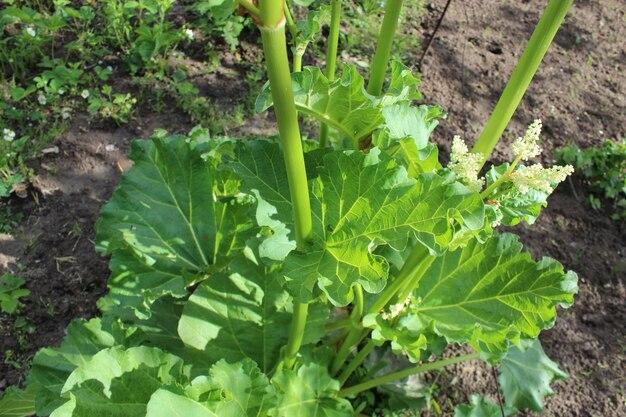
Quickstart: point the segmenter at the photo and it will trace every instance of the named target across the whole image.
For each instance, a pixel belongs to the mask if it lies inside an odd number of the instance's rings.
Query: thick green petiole
[[[291,200],[294,208],[294,225],[297,244],[302,248],[311,235],[312,229],[312,223],[308,185],[297,115],[293,93],[286,44],[283,0],[261,0],[260,5],[261,32],[267,69],[278,127],[281,145],[284,157],[287,174]],[[294,308],[291,329],[288,342],[284,352],[284,364],[288,367],[292,367],[303,338],[308,308],[307,304],[295,303]]]
[[[385,11],[382,25],[380,31],[376,50],[372,62],[370,70],[370,76],[367,89],[368,93],[375,96],[380,96],[384,82],[392,47],[393,41],[402,7],[403,0],[387,0],[385,7]]]
[[[355,395],[363,391],[385,384],[402,379],[415,374],[441,369],[447,366],[458,363],[479,358],[479,354],[477,353],[458,356],[430,363],[420,365],[378,377],[357,385],[343,389],[337,394],[341,397],[347,397]]]
[[[369,354],[373,351],[376,346],[376,342],[371,338],[366,345],[359,351],[338,378],[338,379],[342,385],[347,381],[350,376],[363,362]]]
[[[481,153],[486,161],[494,149],[526,91],[564,18],[572,4],[573,0],[550,0],[523,53],[506,86],[482,132],[473,147],[472,152]]]
[[[326,55],[326,61],[325,76],[331,81],[335,79],[338,44],[340,28],[342,5],[342,0],[331,0],[331,18]],[[329,129],[327,124],[323,123],[321,126],[320,135],[320,147],[326,147]]]

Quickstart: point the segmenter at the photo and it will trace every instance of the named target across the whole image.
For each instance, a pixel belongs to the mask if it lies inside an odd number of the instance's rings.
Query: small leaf
[[[278,373],[272,380],[272,384],[276,387],[277,397],[277,404],[267,415],[275,417],[354,417],[354,412],[349,401],[336,397],[340,386],[339,382],[330,377],[326,368],[317,364],[313,363],[301,366],[297,371],[287,370]]]
[[[457,406],[455,409],[454,417],[502,417],[502,411],[499,405],[484,397],[477,395],[472,395],[471,397],[470,404],[465,404]],[[515,414],[515,409],[504,409],[504,416],[509,416]]]
[[[495,214],[495,218],[503,224],[509,226],[513,226],[518,224],[523,221],[530,225],[534,223],[543,208],[547,207],[547,199],[549,195],[543,192],[535,190],[531,190],[526,193],[520,193],[511,183],[505,183],[496,191],[495,195],[488,197],[497,202],[492,205]],[[485,176],[487,187],[499,179],[509,168],[509,163],[496,166],[492,166]]]
[[[35,414],[35,401],[36,391],[32,389],[34,387],[29,387],[24,390],[18,389],[14,387],[8,387],[0,398],[0,417],[27,417]]]
[[[307,114],[329,125],[336,130],[353,144],[357,144],[359,140],[374,131],[382,121],[381,108],[374,103],[373,98],[365,91],[363,78],[353,66],[344,65],[341,76],[333,81],[329,81],[317,67],[306,67],[300,72],[292,74],[292,81],[296,106],[300,112]],[[257,98],[256,107],[257,112],[261,112],[273,105],[268,83]]]
[[[391,72],[389,85],[385,92],[379,100],[380,104],[384,107],[402,102],[407,102],[409,103],[414,100],[419,100],[422,98],[422,94],[418,90],[421,80],[412,73],[412,71],[399,60],[391,60]]]
[[[299,53],[303,54],[309,43],[314,42],[321,35],[322,27],[330,21],[330,9],[328,4],[322,4],[315,10],[309,11],[305,20],[300,20],[296,22],[297,32],[295,49],[299,51]]]
[[[566,378],[567,374],[560,369],[544,352],[538,339],[531,341],[525,341],[521,347],[512,347],[503,358],[501,364],[501,372],[498,380],[503,391],[506,404],[521,410],[528,409],[535,411],[541,411],[544,405],[543,401],[545,397],[553,394],[550,384],[555,381]]]

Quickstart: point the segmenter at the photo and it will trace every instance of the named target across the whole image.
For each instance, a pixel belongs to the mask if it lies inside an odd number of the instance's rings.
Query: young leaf
[[[329,81],[318,67],[306,67],[300,72],[292,74],[294,96],[298,110],[328,124],[339,132],[353,144],[357,144],[360,139],[368,135],[382,123],[381,108],[374,103],[373,97],[368,95],[364,87],[364,79],[353,66],[344,65],[341,76],[333,81]],[[261,112],[273,105],[268,83],[266,84],[257,99],[256,106],[257,112]]]
[[[296,22],[297,34],[295,42],[295,48],[297,53],[304,54],[309,43],[313,42],[321,35],[322,27],[330,21],[330,9],[328,4],[321,4],[318,9],[309,11],[306,20],[300,20]]]
[[[328,373],[327,368],[314,363],[301,366],[297,371],[285,370],[278,373],[272,380],[272,385],[276,386],[277,398],[277,405],[269,411],[268,415],[274,417],[350,417],[354,416],[354,412],[349,401],[336,396],[340,386],[339,382],[331,378]]]
[[[372,253],[374,246],[386,244],[400,250],[406,246],[409,236],[413,236],[433,252],[441,252],[454,237],[456,227],[462,223],[471,228],[480,228],[482,224],[482,203],[479,197],[437,175],[425,174],[416,179],[409,178],[405,170],[375,147],[366,155],[359,152],[335,152],[325,155],[323,166],[319,168],[320,177],[314,182],[312,207],[314,220],[314,240],[306,252],[292,251],[285,260],[282,272],[288,280],[288,286],[293,295],[300,300],[309,300],[312,296],[313,287],[317,284],[336,305],[344,305],[351,301],[351,287],[358,282],[367,292],[377,292],[383,289],[389,266],[383,257]]]
[[[282,287],[282,282],[279,275],[271,273],[269,268],[257,265],[252,261],[242,257],[236,259],[231,263],[228,274],[220,274],[200,285],[186,303],[178,327],[178,333],[183,341],[196,349],[205,350],[207,357],[215,362],[221,358],[230,361],[236,361],[246,358],[250,358],[257,362],[264,372],[269,372],[279,359],[280,348],[287,342],[289,325],[291,320],[292,302]],[[323,336],[328,311],[319,304],[313,304],[309,312],[305,343],[315,342]]]
[[[35,414],[35,403],[36,391],[32,389],[34,387],[28,387],[24,390],[21,390],[14,387],[9,387],[0,398],[0,417],[27,417]]]
[[[203,154],[211,150],[207,143],[195,145],[182,136],[164,138],[156,137],[151,141],[135,141],[130,155],[136,164],[124,177],[109,203],[103,208],[96,237],[100,251],[112,255],[110,266],[112,274],[109,284],[110,292],[107,298],[108,306],[135,307],[140,315],[149,314],[146,307],[154,300],[167,294],[182,298],[186,293],[186,285],[202,279],[210,272],[219,259],[227,258],[231,248],[244,238],[239,236],[250,229],[251,225],[246,216],[249,205],[245,202],[233,200],[229,202],[216,201],[215,192],[220,179],[212,163],[203,159]]]
[[[253,361],[247,360],[230,364],[223,360],[210,367],[210,376],[201,376],[194,379],[190,385],[186,386],[184,395],[164,389],[160,389],[153,394],[148,404],[146,417],[168,417],[172,416],[191,417],[258,417],[266,415],[267,408],[271,405],[274,399],[274,395],[267,378]]]
[[[421,82],[421,80],[412,73],[412,71],[399,60],[393,60],[391,63],[391,75],[389,85],[383,95],[377,99],[379,104],[384,107],[398,103],[405,102],[409,103],[414,100],[420,100],[422,96],[418,89]]]
[[[455,410],[454,417],[502,417],[502,411],[499,405],[484,397],[479,395],[471,395],[470,404],[463,404],[456,407]],[[504,409],[504,416],[509,416],[515,413],[515,409]]]
[[[554,381],[566,378],[567,374],[560,369],[544,352],[538,339],[530,341],[525,341],[521,347],[512,347],[503,358],[501,364],[501,372],[498,379],[507,405],[521,410],[528,409],[540,412],[543,408],[543,398],[553,394],[550,384]]]
[[[562,265],[549,257],[535,262],[529,253],[522,251],[522,246],[516,235],[504,234],[492,238],[482,244],[475,240],[462,249],[447,253],[435,259],[428,270],[424,273],[414,294],[417,301],[412,305],[410,314],[415,330],[433,328],[436,333],[454,342],[469,342],[476,350],[497,355],[504,354],[512,343],[517,343],[521,337],[535,339],[541,330],[551,327],[556,317],[556,307],[560,305],[565,307],[570,305],[577,290],[575,273],[563,271]]]
[[[547,199],[549,195],[541,191],[531,190],[525,193],[519,192],[516,188],[509,184],[503,184],[495,197],[497,204],[492,205],[497,220],[505,225],[512,226],[516,225],[523,221],[530,225],[534,223],[543,208],[547,206]],[[487,187],[499,179],[509,168],[509,164],[506,163],[498,166],[492,166],[485,176]]]
[[[388,106],[383,109],[383,115],[385,122],[379,130],[374,134],[373,143],[377,146],[384,149],[386,153],[394,157],[399,163],[407,168],[410,177],[414,177],[425,172],[433,172],[441,168],[438,158],[438,148],[428,140],[432,132],[438,124],[438,119],[444,114],[438,106],[426,106],[412,107],[405,103]]]
[[[0,276],[0,312],[11,314],[15,312],[21,304],[20,302],[20,298],[28,296],[31,292],[25,288],[21,288],[25,282],[23,278],[10,274],[6,273],[1,275]]]

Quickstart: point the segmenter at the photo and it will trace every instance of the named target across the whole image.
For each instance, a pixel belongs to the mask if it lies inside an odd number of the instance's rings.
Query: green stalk
[[[376,50],[371,64],[369,81],[367,90],[369,94],[376,96],[381,95],[392,47],[392,46],[402,6],[403,0],[387,0],[385,10],[383,21],[380,31]]]
[[[338,378],[342,386],[346,382],[352,373],[362,364],[365,359],[371,352],[376,346],[376,342],[371,338],[366,345],[359,351]]]
[[[342,0],[331,0],[331,18],[326,57],[326,63],[325,74],[329,81],[335,80],[337,53],[338,49],[339,31],[341,19],[342,4]],[[321,124],[320,137],[320,147],[322,148],[326,146],[327,142],[329,127],[326,123]]]
[[[351,313],[351,320],[355,323],[360,323],[363,316],[364,306],[364,296],[362,286],[357,283],[354,287],[355,300],[354,304],[354,308]]]
[[[294,52],[293,59],[293,71],[294,73],[299,72],[301,72],[302,68],[302,64],[303,54],[304,53],[297,50]]]
[[[400,290],[404,288],[408,281],[412,278],[422,262],[428,257],[428,252],[422,245],[418,245],[413,249],[399,273],[397,278],[388,286],[385,289],[370,308],[367,314],[377,314],[387,305]]]
[[[260,13],[259,9],[249,0],[238,0],[238,4],[243,7],[250,13],[255,17],[258,17]]]
[[[295,21],[294,21],[292,13],[289,6],[288,0],[285,0],[284,5],[284,9],[287,27],[291,35],[293,44],[295,45],[297,33],[297,29]]]
[[[378,377],[360,384],[349,387],[339,391],[338,395],[341,397],[347,397],[355,395],[363,391],[398,380],[405,378],[411,375],[440,369],[450,365],[462,362],[479,358],[479,353],[472,353],[425,364],[420,365]]]
[[[482,199],[486,198],[498,187],[503,183],[510,180],[512,175],[520,161],[520,159],[518,156],[511,164],[505,173],[501,175],[499,179],[498,179],[488,187],[480,193]]]
[[[564,18],[572,4],[573,0],[550,0],[525,49],[490,117],[471,152],[481,153],[486,161],[492,152],[515,111],[534,76],[554,37]]]
[[[297,115],[293,93],[287,51],[285,32],[285,23],[283,7],[283,0],[260,0],[261,33],[267,69],[278,127],[281,145],[284,157],[290,191],[290,195],[294,210],[294,226],[297,245],[302,249],[311,235],[312,229],[311,213],[307,179]],[[289,339],[284,351],[284,365],[291,368],[302,343],[308,310],[308,304],[295,303]]]
[[[396,299],[398,303],[403,303],[410,295],[413,291],[418,285],[424,274],[427,270],[432,264],[436,258],[435,256],[429,254],[424,250],[424,254],[422,259],[418,265],[414,269],[410,279],[408,279],[403,287],[399,289]]]

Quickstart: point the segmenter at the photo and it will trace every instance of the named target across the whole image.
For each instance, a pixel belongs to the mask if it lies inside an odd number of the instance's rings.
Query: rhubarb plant
[[[450,164],[442,166],[430,135],[445,114],[437,105],[417,105],[419,80],[408,67],[388,59],[402,0],[388,0],[378,46],[368,77],[346,64],[335,78],[336,41],[341,15],[341,1],[332,1],[327,68],[301,67],[302,50],[328,10],[313,12],[304,22],[294,22],[290,1],[235,2],[259,26],[269,81],[257,99],[258,111],[274,110],[279,137],[244,140],[213,138],[197,127],[187,135],[157,134],[148,141],[135,141],[130,156],[134,163],[103,210],[97,225],[97,250],[110,257],[109,293],[99,301],[102,317],[72,322],[61,346],[43,349],[34,357],[25,392],[12,388],[0,402],[10,416],[95,417],[333,416],[382,415],[382,409],[397,413],[408,404],[398,393],[383,388],[388,384],[464,361],[481,360],[500,369],[500,383],[505,403],[501,408],[480,395],[457,408],[456,415],[496,415],[495,411],[541,410],[552,381],[566,376],[544,353],[537,339],[541,331],[554,325],[557,307],[569,307],[577,290],[576,275],[551,258],[533,259],[514,234],[495,229],[523,222],[533,224],[555,186],[571,172],[571,167],[546,167],[528,162],[540,153],[540,121],[536,121],[512,146],[514,159],[509,163],[482,169],[502,131],[487,130],[470,151],[461,138],[454,138]],[[571,2],[551,1],[534,36],[520,65],[532,72],[530,63],[540,61]],[[369,356],[387,352],[398,356],[406,368],[380,375],[368,365]],[[322,124],[319,141],[302,139],[298,119],[306,117]],[[506,88],[520,96],[528,83],[513,83]],[[464,354],[453,356],[451,345],[462,345]],[[512,109],[518,104],[504,98],[501,107]],[[497,115],[499,123],[511,114]],[[290,69],[289,50],[295,62]]]

